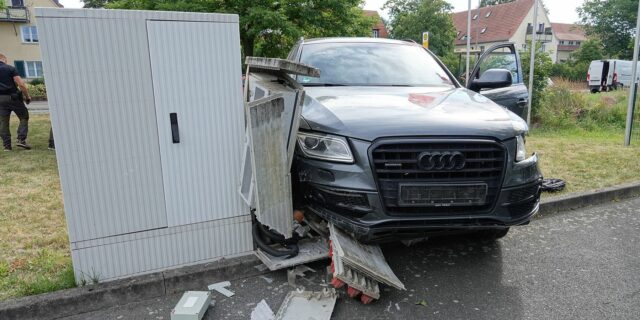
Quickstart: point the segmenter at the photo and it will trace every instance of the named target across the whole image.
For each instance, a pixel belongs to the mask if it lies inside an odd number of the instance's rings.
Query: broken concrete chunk
[[[208,288],[210,290],[214,290],[222,294],[227,297],[232,297],[235,293],[225,288],[226,287],[228,287],[232,284],[228,281],[222,281],[224,282],[220,282],[213,284],[209,285]]]
[[[275,315],[264,299],[262,299],[253,310],[251,314],[251,320],[271,320],[275,319]]]
[[[286,296],[282,304],[275,317],[276,320],[329,320],[333,311],[337,297],[335,289],[325,289],[322,291],[317,292],[307,291],[292,291]]]

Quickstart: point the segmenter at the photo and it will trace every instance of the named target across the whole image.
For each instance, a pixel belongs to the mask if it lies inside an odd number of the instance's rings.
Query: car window
[[[512,73],[512,83],[515,84],[522,82],[522,79],[519,80],[517,63],[515,54],[510,52],[507,47],[504,51],[498,50],[490,53],[484,57],[479,66],[479,70],[478,74],[481,75],[485,71],[491,69],[506,69]]]
[[[302,49],[301,62],[320,69],[321,76],[317,78],[304,76],[297,78],[303,85],[353,85],[388,86],[453,86],[453,83],[445,71],[430,54],[420,47],[412,45],[385,43],[318,43],[316,44],[305,44]]]

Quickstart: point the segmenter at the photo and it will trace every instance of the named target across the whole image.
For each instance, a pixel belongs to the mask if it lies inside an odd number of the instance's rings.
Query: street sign
[[[429,32],[423,32],[422,37],[422,46],[427,49],[428,49],[429,45]]]

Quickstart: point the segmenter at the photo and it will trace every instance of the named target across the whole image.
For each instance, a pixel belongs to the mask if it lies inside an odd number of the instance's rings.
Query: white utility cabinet
[[[37,8],[36,13],[59,169],[76,280],[109,280],[248,253],[252,251],[250,210],[239,194],[245,132],[238,15],[170,12]]]

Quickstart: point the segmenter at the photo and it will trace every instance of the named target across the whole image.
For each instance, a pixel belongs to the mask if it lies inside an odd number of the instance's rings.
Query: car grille
[[[500,191],[506,158],[506,153],[502,144],[488,140],[404,140],[383,142],[376,144],[371,151],[370,157],[378,185],[378,189],[380,193],[388,215],[434,215],[484,213],[492,209]],[[410,206],[402,205],[399,196],[399,188],[401,184],[447,185],[462,186],[473,184],[486,184],[487,190],[485,201],[466,205],[438,206],[430,206],[422,205]],[[433,151],[442,152],[461,152],[465,158],[465,166],[460,168],[433,170],[424,170],[417,164],[420,153]]]

